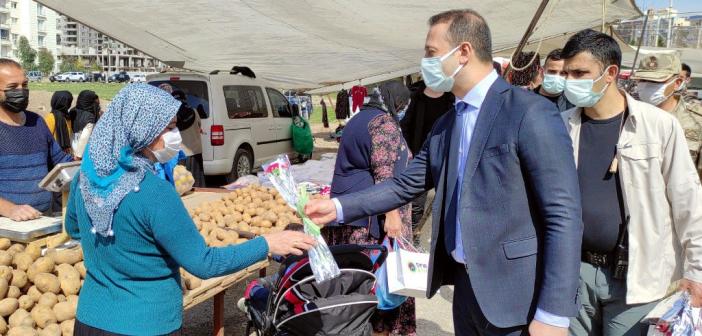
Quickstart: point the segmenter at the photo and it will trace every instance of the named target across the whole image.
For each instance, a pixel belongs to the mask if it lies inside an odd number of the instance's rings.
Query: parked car
[[[108,82],[113,83],[113,82],[118,83],[123,83],[128,82],[130,81],[130,77],[125,71],[121,71],[121,72],[113,74],[108,78]]]
[[[103,82],[104,80],[102,73],[98,72],[93,72],[89,74],[89,80],[93,82]]]
[[[135,75],[131,76],[130,81],[131,83],[146,82],[146,75],[144,74],[133,74]]]
[[[29,81],[33,82],[40,81],[43,79],[43,75],[41,71],[29,71],[25,73]]]
[[[61,82],[83,82],[87,80],[87,77],[85,73],[81,72],[64,72],[66,73],[59,74],[55,76],[55,80]]]
[[[149,84],[169,90],[180,89],[186,93],[188,104],[197,110],[202,119],[204,171],[206,175],[225,175],[228,182],[232,182],[242,176],[250,174],[252,170],[273,159],[280,154],[293,154],[291,127],[292,121],[291,107],[285,96],[271,85],[262,80],[228,72],[213,71],[209,74],[185,73],[172,72],[146,75]]]

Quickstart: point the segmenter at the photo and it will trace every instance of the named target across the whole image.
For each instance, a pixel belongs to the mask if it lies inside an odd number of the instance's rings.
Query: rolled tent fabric
[[[459,0],[426,1],[422,0],[354,1],[309,0],[305,1],[235,1],[215,0],[199,2],[197,6],[187,1],[170,1],[167,6],[157,1],[129,0],[81,0],[78,7],[75,1],[55,0],[37,0],[42,4],[100,31],[109,32],[110,36],[174,67],[208,73],[216,69],[231,69],[233,59],[256,72],[256,76],[279,88],[307,90],[362,80],[364,86],[381,81],[370,82],[365,79],[388,74],[394,78],[417,72],[423,52],[427,30],[426,22],[431,15],[447,10],[466,7],[466,2]],[[485,17],[491,29],[493,53],[518,45],[541,1],[492,0],[470,2],[470,7]],[[530,42],[592,27],[602,22],[602,1],[561,0],[549,2],[544,14],[554,9],[548,21],[545,14]],[[633,1],[610,1],[603,21],[607,23],[643,16]],[[207,38],[193,38],[182,35],[188,31],[208,32]],[[273,41],[291,41],[283,48],[275,48]],[[182,21],[183,12],[195,20]],[[128,24],[123,23],[125,17],[129,18]]]

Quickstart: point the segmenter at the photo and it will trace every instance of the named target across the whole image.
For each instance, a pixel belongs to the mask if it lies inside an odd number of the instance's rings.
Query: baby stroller
[[[374,289],[376,279],[373,272],[383,263],[387,255],[387,249],[381,245],[340,245],[329,247],[342,273],[339,277],[320,283],[315,281],[306,255],[287,258],[281,265],[277,283],[271,286],[267,306],[264,311],[257,310],[247,298],[245,303],[249,317],[247,328],[247,335],[270,336],[276,335],[305,336],[326,336],[330,335],[359,336],[371,335],[372,329],[369,321],[376,309],[378,302]]]

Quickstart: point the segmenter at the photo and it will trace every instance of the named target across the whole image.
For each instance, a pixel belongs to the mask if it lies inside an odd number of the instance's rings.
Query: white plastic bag
[[[71,143],[74,155],[79,158],[83,158],[83,153],[91,135],[95,124],[89,123],[83,129],[80,133],[75,133],[73,136],[72,143]]]
[[[414,297],[425,297],[427,288],[428,276],[429,254],[420,252],[404,239],[398,239],[399,243],[393,252],[389,252],[386,260],[388,279],[388,286],[390,293],[395,294]]]

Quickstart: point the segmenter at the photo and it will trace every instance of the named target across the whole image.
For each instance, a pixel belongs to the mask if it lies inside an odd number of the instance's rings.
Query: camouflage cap
[[[656,82],[666,82],[671,78],[678,75],[681,71],[682,67],[680,59],[677,53],[651,53],[649,54],[645,54],[639,63],[639,65],[632,79],[637,80],[642,80]]]

